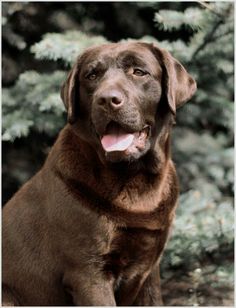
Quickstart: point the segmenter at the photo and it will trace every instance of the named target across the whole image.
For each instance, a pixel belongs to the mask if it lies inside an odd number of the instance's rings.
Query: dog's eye
[[[137,76],[142,76],[147,75],[147,72],[144,71],[140,69],[134,69],[133,74]]]
[[[96,79],[97,78],[97,74],[94,72],[92,72],[86,75],[86,79],[91,80],[91,81]]]

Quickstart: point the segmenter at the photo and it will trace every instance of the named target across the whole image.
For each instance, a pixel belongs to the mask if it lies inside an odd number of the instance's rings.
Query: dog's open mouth
[[[127,154],[131,153],[135,149],[141,151],[145,149],[146,144],[146,140],[149,134],[150,130],[150,126],[146,125],[142,130],[132,133],[127,132],[122,126],[117,123],[112,121],[108,125],[105,133],[101,138],[101,142],[102,146],[106,153],[107,152],[127,152]]]

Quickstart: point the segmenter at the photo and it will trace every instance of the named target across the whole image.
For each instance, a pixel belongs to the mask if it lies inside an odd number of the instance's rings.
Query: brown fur
[[[160,290],[159,263],[174,215],[178,194],[178,185],[175,169],[170,156],[170,131],[176,109],[193,95],[196,87],[195,83],[182,66],[168,53],[155,46],[143,43],[112,44],[90,49],[79,58],[62,89],[62,97],[68,111],[68,125],[62,130],[43,167],[35,176],[20,189],[4,208],[3,215],[3,305],[44,306],[66,306],[70,305],[85,306],[145,305],[156,306],[162,303]],[[107,124],[110,120],[119,122],[129,131],[140,131],[146,122],[151,126],[150,136],[141,152],[131,153],[128,158],[121,153],[106,154],[102,148],[97,134],[103,134]],[[134,76],[133,69],[129,61],[134,53],[141,57],[149,69],[150,75]],[[92,76],[90,81],[84,77],[85,68],[97,58],[105,65],[102,77]],[[102,106],[107,98],[102,96],[109,91],[116,91],[120,105],[111,107],[108,94],[108,106]],[[124,73],[117,67],[128,63],[129,67]]]

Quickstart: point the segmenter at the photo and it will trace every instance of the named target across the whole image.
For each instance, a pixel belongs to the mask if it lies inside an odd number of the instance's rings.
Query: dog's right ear
[[[67,119],[70,124],[73,124],[76,120],[76,106],[79,102],[79,98],[77,94],[79,93],[79,75],[78,77],[79,70],[79,66],[78,61],[71,70],[68,75],[68,76],[61,89],[61,98],[64,103],[65,106],[67,111]]]

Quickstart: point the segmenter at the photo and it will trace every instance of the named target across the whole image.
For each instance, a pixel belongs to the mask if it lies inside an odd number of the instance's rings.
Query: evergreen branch
[[[217,16],[222,19],[224,16],[224,15],[219,13],[212,8],[211,5],[210,5],[203,1],[200,0],[196,1],[202,6],[209,10]]]
[[[205,48],[207,44],[213,41],[213,36],[216,31],[218,28],[223,22],[223,20],[221,19],[219,20],[218,20],[211,30],[205,37],[205,38],[200,46],[198,46],[198,47],[195,51],[192,56],[192,59],[195,59],[197,55],[201,50]]]
[[[219,35],[213,36],[212,41],[215,41],[219,39],[224,36],[226,36],[230,34],[233,34],[235,32],[233,31],[235,30],[231,29],[227,31],[226,31],[223,33]]]
[[[207,34],[206,35],[204,41],[200,45],[195,51],[193,54],[192,59],[195,59],[196,55],[203,49],[204,49],[207,44],[216,40],[214,36],[214,34],[220,25],[225,23],[226,19],[227,18],[228,18],[232,8],[232,6],[231,4],[224,10],[224,14],[220,14],[214,10],[213,9],[211,6],[202,1],[198,0],[199,4],[205,7],[215,14],[220,18],[215,24],[212,28],[210,32]]]

